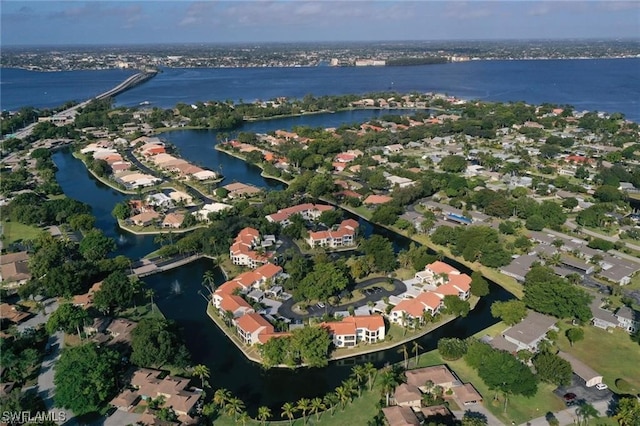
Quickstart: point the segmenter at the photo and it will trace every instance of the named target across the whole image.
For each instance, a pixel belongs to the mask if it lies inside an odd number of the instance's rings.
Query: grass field
[[[14,222],[2,221],[2,232],[5,245],[11,244],[15,242],[26,240],[35,240],[43,231],[43,229],[37,227]]]
[[[497,417],[508,425],[513,421],[517,424],[521,424],[533,419],[544,415],[549,411],[558,411],[565,408],[563,401],[553,393],[555,386],[544,384],[539,385],[537,394],[531,398],[520,396],[511,396],[508,401],[506,413],[503,409],[504,398],[500,395],[496,406],[493,400],[495,393],[487,387],[474,369],[468,366],[464,360],[444,361],[436,350],[420,355],[419,366],[425,366],[443,364],[447,364],[464,383],[471,382],[484,399],[483,405]]]
[[[640,345],[632,341],[627,333],[619,328],[610,332],[591,326],[583,327],[584,333],[584,339],[571,345],[563,333],[568,326],[561,323],[560,337],[557,343],[560,349],[573,355],[598,372],[603,375],[603,380],[614,392],[625,393],[615,387],[615,381],[620,378],[627,380],[635,388],[636,392],[640,391]]]

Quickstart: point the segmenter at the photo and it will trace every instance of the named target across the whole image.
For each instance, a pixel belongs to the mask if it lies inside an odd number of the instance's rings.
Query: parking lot
[[[613,394],[609,389],[599,390],[594,387],[587,387],[584,385],[584,381],[574,374],[572,376],[572,383],[568,386],[558,388],[553,392],[561,398],[568,393],[572,393],[576,395],[573,405],[578,405],[583,402],[592,404],[598,401],[612,399]]]

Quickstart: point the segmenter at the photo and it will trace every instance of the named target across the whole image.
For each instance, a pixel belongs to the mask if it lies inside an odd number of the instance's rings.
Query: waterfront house
[[[237,334],[245,344],[252,345],[259,342],[259,335],[263,333],[270,334],[274,334],[274,327],[264,318],[260,314],[254,313],[248,313],[238,318],[235,322]]]
[[[349,246],[355,244],[355,238],[359,225],[357,221],[352,219],[348,219],[341,222],[337,229],[317,232],[309,231],[307,242],[311,248],[320,247],[335,248],[345,246]]]
[[[422,394],[420,390],[417,386],[402,383],[396,387],[393,397],[393,401],[397,406],[414,407],[420,409],[422,402]]]
[[[130,345],[132,337],[131,333],[136,327],[138,323],[122,318],[115,318],[109,325],[106,330],[110,335],[112,339],[110,340],[109,344],[115,344],[122,343],[128,346]]]
[[[421,283],[428,283],[434,285],[440,285],[448,281],[449,276],[456,275],[460,275],[460,271],[444,262],[440,261],[436,261],[427,265],[426,265],[424,270],[416,273],[415,278]]]
[[[514,278],[520,282],[524,282],[526,274],[527,274],[534,262],[539,261],[538,256],[534,255],[523,255],[517,257],[513,259],[509,265],[504,266],[499,269],[502,273],[506,275]]]
[[[447,277],[448,281],[444,284],[437,287],[433,292],[437,295],[443,298],[448,295],[456,296],[463,300],[467,300],[470,296],[470,290],[471,278],[465,274],[452,274]]]
[[[230,249],[230,257],[234,265],[247,266],[251,268],[255,268],[268,262],[268,257],[262,254],[257,251],[260,246],[260,236],[259,231],[253,228],[247,227],[240,231]]]
[[[540,341],[544,340],[548,331],[559,329],[555,326],[557,319],[553,317],[545,315],[529,310],[527,316],[517,324],[507,329],[502,333],[502,337],[509,342],[517,346],[515,351],[526,350],[533,352],[537,352]]]
[[[238,318],[255,311],[251,306],[245,299],[240,296],[231,294],[224,294],[221,299],[219,305],[219,309],[223,316],[226,312],[230,312],[233,314],[233,318]]]
[[[134,224],[134,225],[143,227],[152,225],[155,221],[159,219],[160,215],[154,211],[149,211],[130,217],[127,221]]]
[[[387,423],[390,426],[418,426],[421,424],[411,407],[407,406],[394,406],[381,408]]]
[[[369,344],[384,340],[385,336],[385,328],[384,319],[379,315],[366,315],[364,316],[351,316],[343,318],[341,321],[331,322],[323,322],[320,326],[327,329],[333,340],[334,345],[339,348],[346,347],[354,347],[360,342],[369,343]]]
[[[418,387],[423,392],[428,392],[427,382],[431,382],[435,386],[440,386],[445,391],[462,384],[458,379],[446,365],[438,365],[412,370],[405,371],[406,383]]]
[[[180,228],[184,220],[184,214],[176,213],[169,213],[164,218],[162,223],[162,227],[167,228]]]
[[[282,226],[286,226],[290,224],[289,218],[295,214],[301,215],[304,220],[309,221],[317,220],[324,211],[334,210],[333,206],[318,204],[306,203],[279,210],[275,213],[266,216],[266,219],[270,222],[280,223]]]
[[[404,299],[391,309],[389,316],[389,320],[402,326],[407,326],[406,320],[415,320],[422,321],[423,315],[427,312],[432,316],[436,315],[443,305],[442,298],[433,292],[428,291],[420,293],[417,297],[410,299]]]

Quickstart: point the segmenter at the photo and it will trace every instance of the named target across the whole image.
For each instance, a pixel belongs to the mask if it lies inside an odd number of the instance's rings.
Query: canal
[[[227,388],[246,403],[250,413],[255,414],[258,406],[265,405],[278,413],[283,402],[322,396],[332,390],[348,377],[355,363],[371,362],[378,367],[402,360],[403,356],[396,348],[382,351],[359,358],[337,361],[324,368],[280,369],[265,370],[259,365],[247,360],[206,315],[206,301],[203,296],[202,277],[206,270],[214,270],[217,285],[225,280],[219,269],[214,269],[211,260],[202,259],[180,268],[143,279],[156,293],[156,302],[165,315],[178,323],[183,330],[187,345],[192,355],[194,363],[207,365],[211,371],[210,382],[214,388]],[[118,253],[136,259],[157,248],[151,236],[135,236],[119,229],[111,213],[114,205],[127,197],[97,181],[89,174],[80,160],[75,159],[68,150],[54,153],[53,159],[59,169],[56,176],[63,190],[67,196],[90,204],[97,219],[96,225],[107,235],[119,241]],[[253,183],[258,186],[277,189],[280,185],[261,177],[259,169],[213,149],[215,138],[215,132],[180,131],[164,134],[166,138],[178,147],[182,156],[188,160],[199,159],[201,164],[216,169],[220,163],[227,179]],[[512,294],[490,281],[490,294],[479,302],[474,310],[465,318],[458,318],[417,341],[425,352],[434,349],[440,337],[468,337],[495,323],[490,311],[491,304],[497,300],[507,300],[513,298]],[[396,251],[408,248],[410,240],[360,219],[365,235],[380,234],[392,240]],[[290,128],[283,119],[259,123],[262,131]],[[254,131],[258,123],[249,123],[242,131]],[[471,272],[456,262],[445,259],[464,272]],[[338,114],[327,115],[334,120]],[[320,116],[307,116],[316,119]]]

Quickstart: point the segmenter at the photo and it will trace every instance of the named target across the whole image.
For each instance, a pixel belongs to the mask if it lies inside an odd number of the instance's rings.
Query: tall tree
[[[264,406],[260,406],[258,409],[257,419],[261,421],[262,425],[264,426],[267,420],[271,418],[272,416],[271,410],[268,407]]]
[[[85,325],[89,318],[87,312],[83,309],[70,303],[63,303],[50,316],[46,324],[46,329],[50,335],[56,331],[63,331],[66,333],[72,333],[77,332],[79,338],[82,338],[81,333],[81,328]]]
[[[81,415],[93,412],[98,412],[117,390],[117,383],[116,379],[120,358],[117,352],[106,348],[98,348],[93,342],[78,346],[70,347],[63,350],[60,358],[55,367],[54,382],[56,391],[54,397],[57,406],[70,409],[77,415]]]
[[[537,354],[532,361],[538,377],[543,381],[554,384],[558,386],[565,386],[571,383],[572,372],[572,368],[570,363],[554,353],[544,351]]]
[[[292,425],[292,421],[295,413],[297,410],[296,406],[289,402],[285,402],[282,407],[282,413],[281,415],[288,418],[290,426]]]
[[[202,364],[197,365],[193,367],[193,371],[192,373],[194,377],[196,377],[200,378],[202,388],[208,387],[208,383],[207,381],[210,377],[210,371],[208,367]]]
[[[512,326],[518,323],[527,316],[527,311],[526,306],[522,301],[513,299],[515,300],[503,301],[496,301],[491,306],[491,313],[493,317],[499,318],[508,325]]]
[[[326,407],[324,403],[322,398],[316,397],[311,400],[311,410],[315,415],[316,419],[316,423],[318,423],[320,418],[320,412],[326,409]]]
[[[133,302],[135,294],[135,289],[129,277],[122,270],[118,270],[113,272],[103,280],[99,290],[94,294],[94,305],[101,311],[110,314],[116,311],[129,307]]]
[[[307,411],[311,408],[311,402],[309,399],[305,398],[301,398],[297,403],[297,409],[301,411],[303,416],[303,425],[306,424],[306,415]]]

